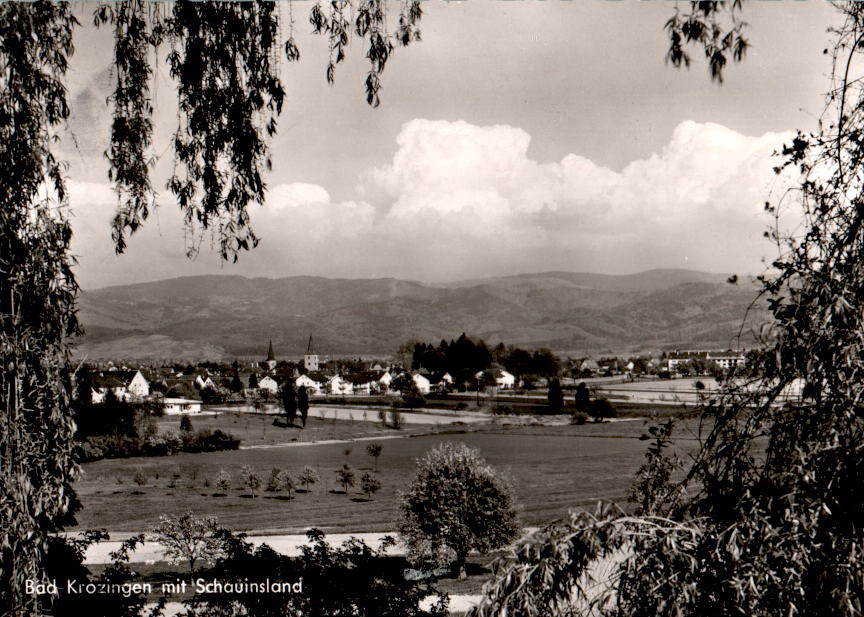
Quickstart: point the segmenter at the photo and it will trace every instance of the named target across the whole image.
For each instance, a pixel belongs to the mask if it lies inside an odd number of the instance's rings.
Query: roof
[[[127,386],[140,371],[135,370],[120,370],[116,371],[109,371],[93,373],[89,377],[94,388],[117,388]]]

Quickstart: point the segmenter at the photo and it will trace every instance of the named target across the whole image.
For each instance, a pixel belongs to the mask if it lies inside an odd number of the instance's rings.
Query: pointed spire
[[[269,361],[274,361],[275,357],[272,343],[272,339],[270,339],[269,343],[267,356],[266,360]]]
[[[309,355],[313,354],[313,348],[312,335],[310,335],[307,347],[306,354]]]

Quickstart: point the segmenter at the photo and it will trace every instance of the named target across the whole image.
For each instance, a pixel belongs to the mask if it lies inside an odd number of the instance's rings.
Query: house
[[[352,384],[354,394],[363,394],[367,395],[380,393],[388,388],[379,382],[382,376],[382,372],[372,371],[364,371],[353,375],[346,376],[346,380]]]
[[[199,400],[180,398],[165,398],[163,404],[164,413],[167,415],[194,414],[201,414],[203,402]]]
[[[512,389],[515,387],[516,379],[514,375],[505,370],[498,370],[494,372],[498,374],[496,376],[493,372],[497,386],[501,389]]]
[[[338,374],[329,378],[327,382],[327,391],[332,394],[343,395],[353,394],[353,384]]]
[[[588,373],[595,374],[599,372],[600,368],[599,364],[593,359],[587,358],[581,362],[580,367],[580,371],[583,375]]]
[[[296,388],[305,387],[308,392],[315,394],[321,394],[322,390],[322,383],[314,379],[308,375],[302,375],[294,381]]]
[[[429,379],[422,375],[418,373],[413,373],[411,377],[418,390],[421,394],[426,395],[431,392],[431,383]]]
[[[275,395],[278,393],[279,389],[278,383],[271,376],[265,376],[258,380],[258,386],[259,390],[266,390]]]
[[[194,384],[197,389],[202,390],[206,388],[209,388],[213,390],[217,390],[218,386],[212,379],[209,375],[200,375],[200,374],[195,377]]]
[[[122,401],[137,400],[147,397],[150,393],[150,385],[139,370],[116,370],[89,374],[91,386],[91,399],[93,403],[103,403],[109,390],[113,392],[117,399]]]

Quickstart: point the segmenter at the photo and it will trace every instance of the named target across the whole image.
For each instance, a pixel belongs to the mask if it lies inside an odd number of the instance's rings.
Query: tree
[[[555,414],[561,413],[564,403],[563,392],[558,377],[554,377],[549,380],[548,387],[547,397],[550,413]]]
[[[291,474],[286,470],[281,470],[276,477],[276,485],[278,490],[285,491],[289,499],[292,497],[292,493],[295,489],[295,483]]]
[[[164,547],[164,555],[175,562],[185,561],[189,564],[190,573],[194,573],[196,563],[200,560],[212,561],[221,554],[222,547],[217,535],[218,525],[215,517],[197,515],[193,512],[189,511],[177,517],[165,515],[161,516],[159,524],[153,529],[154,540]]]
[[[381,482],[377,479],[367,472],[361,478],[361,490],[367,497],[367,499],[371,499],[372,495],[381,488]]]
[[[248,389],[253,390],[259,388],[258,381],[258,377],[256,373],[252,373],[249,377],[248,382]]]
[[[469,552],[473,550],[484,552],[505,546],[516,537],[519,532],[510,484],[484,460],[479,450],[458,442],[443,442],[418,459],[416,475],[409,487],[401,497],[399,531],[412,559],[416,562],[428,567],[450,565],[462,579],[465,575],[464,567]]]
[[[298,478],[298,480],[303,486],[305,491],[309,492],[308,491],[310,485],[316,483],[319,479],[318,474],[315,469],[308,465],[305,465]]]
[[[239,373],[239,367],[235,367],[233,371],[232,377],[230,382],[229,389],[232,393],[238,393],[243,391],[243,385]]]
[[[375,463],[375,471],[379,470],[378,469],[378,460],[383,450],[383,445],[378,443],[372,443],[367,446],[366,450],[368,455],[374,459]]]
[[[274,492],[279,490],[279,475],[282,471],[278,468],[275,467],[271,469],[271,472],[266,489],[266,491],[270,492]]]
[[[255,471],[250,465],[244,465],[241,469],[240,474],[243,485],[249,488],[252,499],[256,498],[256,492],[260,487],[262,483],[262,479],[259,473]]]
[[[309,403],[308,393],[305,386],[301,386],[298,391],[297,403],[300,414],[302,425],[305,428],[308,415]]]
[[[188,415],[182,413],[180,421],[180,431],[186,433],[191,433],[193,429],[191,420]]]
[[[227,493],[230,489],[231,483],[231,477],[230,473],[223,469],[219,471],[216,481],[216,486],[219,491],[223,493]]]
[[[337,470],[337,481],[343,486],[343,490],[347,495],[348,488],[354,486],[354,472],[348,464],[344,464],[340,470]]]
[[[574,406],[577,411],[587,412],[590,408],[590,391],[584,382],[580,382],[576,388],[574,398]]]
[[[282,387],[282,404],[286,414],[286,421],[289,425],[293,425],[297,414],[297,394],[294,388],[294,384],[289,380],[284,383]]]

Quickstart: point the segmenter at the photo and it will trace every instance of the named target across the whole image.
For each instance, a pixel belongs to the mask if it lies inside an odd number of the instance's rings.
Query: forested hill
[[[333,355],[391,353],[408,340],[435,341],[457,337],[462,331],[495,345],[499,341],[528,348],[548,347],[554,350],[590,353],[638,348],[733,347],[747,307],[756,295],[751,283],[727,284],[725,275],[682,270],[654,270],[622,276],[569,272],[525,274],[432,285],[394,279],[336,279],[304,276],[275,279],[228,276],[186,277],[82,292],[79,316],[87,332],[78,345],[78,353],[91,358],[221,358],[264,354],[271,337],[278,356],[289,358],[303,354],[310,334],[319,353]],[[757,313],[749,322],[756,323],[765,313]]]

